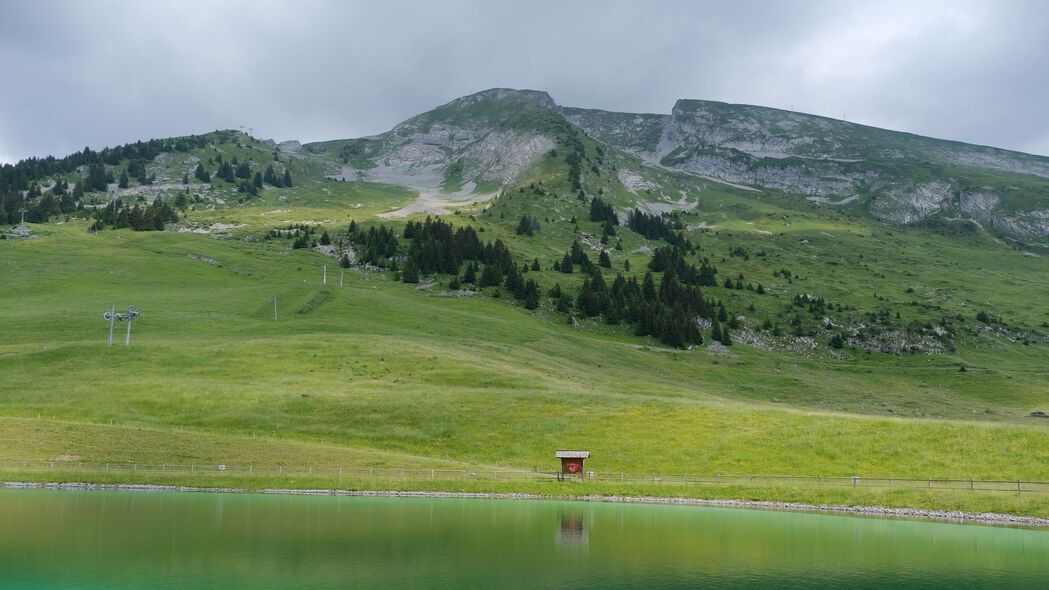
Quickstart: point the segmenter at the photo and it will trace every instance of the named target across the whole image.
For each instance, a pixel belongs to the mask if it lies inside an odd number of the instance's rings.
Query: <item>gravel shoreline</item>
[[[0,482],[0,488],[18,489],[90,490],[113,491],[159,492],[251,493],[289,495],[368,497],[505,499],[528,500],[549,500],[641,504],[686,505],[830,513],[864,516],[933,520],[963,523],[1005,525],[1019,527],[1049,528],[1049,518],[1024,516],[996,513],[979,513],[871,506],[858,506],[761,501],[644,496],[595,495],[551,495],[524,493],[447,492],[314,489],[271,489],[251,490],[243,488],[178,486],[143,484],[100,484],[73,482],[65,483]]]

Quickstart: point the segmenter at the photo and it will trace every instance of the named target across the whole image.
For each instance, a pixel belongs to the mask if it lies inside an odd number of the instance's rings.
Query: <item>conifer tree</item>
[[[501,283],[502,278],[500,273],[495,264],[490,263],[485,265],[480,277],[478,285],[483,288],[484,287],[497,286]]]
[[[401,280],[405,283],[419,283],[419,273],[418,268],[413,260],[410,257],[405,263],[401,275]]]
[[[572,258],[567,252],[560,264],[559,270],[563,273],[570,274],[574,271]]]
[[[538,285],[534,280],[530,279],[525,283],[524,292],[524,300],[525,308],[531,310],[537,309],[539,305],[539,290]]]

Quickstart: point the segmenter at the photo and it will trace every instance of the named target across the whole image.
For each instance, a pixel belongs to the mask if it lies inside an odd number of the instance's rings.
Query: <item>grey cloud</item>
[[[1049,5],[1036,2],[754,2],[533,2],[516,4],[473,1],[421,2],[156,2],[13,0],[0,5],[0,161],[80,149],[244,125],[254,128],[256,136],[316,140],[371,134],[463,94],[495,86],[545,88],[562,104],[627,111],[668,112],[676,98],[702,98],[792,108],[911,132],[1049,154],[1049,120],[1040,115],[1049,82],[1042,59],[1049,54]]]

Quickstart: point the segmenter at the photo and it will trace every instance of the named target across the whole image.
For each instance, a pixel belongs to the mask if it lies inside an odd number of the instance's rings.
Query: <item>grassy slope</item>
[[[548,466],[551,448],[582,445],[595,450],[594,469],[696,471],[1043,478],[1049,432],[1035,426],[859,416],[783,407],[760,398],[773,395],[811,405],[814,398],[880,399],[886,391],[938,407],[942,391],[954,392],[943,408],[989,401],[980,388],[953,387],[957,375],[940,359],[882,357],[867,362],[872,374],[847,361],[796,358],[737,346],[726,360],[701,351],[670,352],[600,327],[573,329],[553,314],[532,314],[498,300],[447,298],[390,282],[382,275],[349,271],[346,288],[319,286],[319,266],[331,260],[311,252],[287,251],[285,245],[248,243],[187,234],[108,232],[92,237],[74,225],[42,227],[39,239],[5,244],[3,312],[9,330],[0,352],[2,414],[33,419],[199,431],[326,444],[521,467]],[[106,323],[98,315],[112,302],[142,306],[132,348],[102,346]],[[2,456],[15,459],[37,454],[31,437],[6,438]],[[997,361],[993,369],[1021,380],[1041,380],[1019,361],[1016,369]],[[132,460],[149,448],[136,445],[114,448],[114,460]],[[274,323],[268,300],[277,294],[282,316]],[[58,454],[81,455],[75,437]],[[189,258],[187,254],[215,258],[221,267]],[[929,365],[940,366],[943,378],[932,378]]]
[[[332,230],[408,203],[414,194],[395,187],[318,181],[282,191],[270,189],[251,204],[191,213],[191,222],[245,224],[225,240],[197,234],[112,232],[88,236],[80,223],[38,226],[35,240],[0,242],[0,316],[6,319],[0,360],[0,459],[47,459],[66,456],[91,461],[427,466],[486,464],[549,469],[552,448],[583,445],[595,453],[588,466],[600,471],[732,472],[1047,479],[1049,428],[1025,414],[1045,406],[1045,345],[1026,346],[963,331],[958,351],[949,355],[898,357],[852,351],[850,360],[734,347],[728,356],[667,350],[624,329],[585,321],[574,328],[548,309],[532,313],[488,297],[460,299],[391,282],[382,274],[346,270],[346,288],[319,286],[319,267],[334,260],[309,251],[290,251],[286,240],[258,241],[264,230],[294,222],[320,222]],[[691,227],[717,226],[691,235],[725,275],[764,283],[770,295],[716,288],[707,291],[739,311],[752,304],[748,326],[777,315],[795,293],[813,293],[866,311],[889,305],[907,320],[983,309],[1029,328],[1048,319],[1033,294],[1049,288],[1045,263],[976,237],[953,239],[880,225],[765,194],[760,199],[669,174],[661,180],[667,193],[685,189],[700,206],[685,218]],[[600,233],[585,217],[586,206],[572,197],[537,196],[527,191],[463,210],[457,221],[484,228],[483,239],[504,238],[523,261],[539,257],[544,270],[536,275],[542,285],[576,286],[582,277],[549,271],[573,238]],[[132,349],[103,347],[105,324],[99,314],[111,304],[142,306]],[[630,259],[635,274],[643,271],[650,243],[623,231],[624,252],[612,251],[614,270]],[[543,161],[531,179],[562,195],[563,164],[554,157]],[[608,200],[622,205],[631,197],[603,171],[584,174],[587,187],[604,186]],[[514,219],[525,213],[539,216],[543,227],[533,239],[513,236]],[[784,499],[817,499],[814,491],[742,492]],[[908,497],[884,502],[952,506],[940,496]],[[726,256],[735,245],[769,254],[749,261]],[[791,283],[771,275],[782,265],[800,277]],[[1011,510],[1043,513],[1044,509],[1016,501]],[[269,300],[277,294],[281,317],[274,323]],[[305,178],[311,164],[292,161]]]

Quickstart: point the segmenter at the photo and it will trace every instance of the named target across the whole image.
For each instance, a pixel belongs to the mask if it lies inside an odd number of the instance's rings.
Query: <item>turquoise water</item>
[[[536,501],[327,497],[24,490],[0,490],[0,588],[114,589],[367,588],[650,589],[677,588],[1034,588],[1049,589],[1049,532],[992,527],[798,513],[680,506],[649,506]]]

